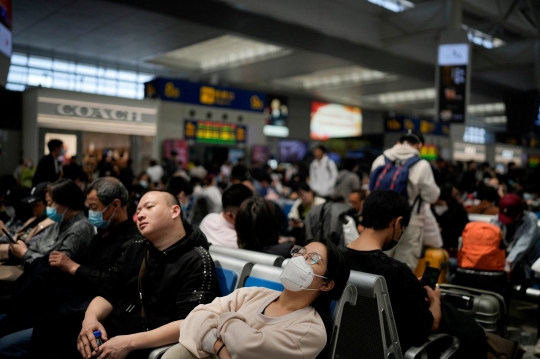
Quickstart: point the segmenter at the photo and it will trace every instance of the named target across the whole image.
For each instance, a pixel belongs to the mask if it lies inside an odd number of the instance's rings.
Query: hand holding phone
[[[17,242],[5,228],[2,228],[2,231],[8,238],[12,243],[16,244]]]
[[[420,280],[422,287],[427,286],[428,286],[434,290],[437,283],[440,274],[440,270],[436,268],[430,267],[426,267],[422,277]]]

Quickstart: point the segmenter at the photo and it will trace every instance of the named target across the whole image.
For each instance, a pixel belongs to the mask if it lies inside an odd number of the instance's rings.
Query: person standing
[[[409,130],[401,136],[397,144],[387,150],[373,162],[371,170],[372,174],[381,166],[389,166],[388,163],[397,166],[406,167],[408,161],[416,157],[418,161],[408,168],[408,174],[406,190],[411,212],[411,219],[409,225],[404,232],[403,237],[395,248],[387,252],[387,255],[400,261],[406,264],[414,271],[421,255],[423,244],[424,225],[425,219],[424,214],[425,208],[424,203],[434,204],[438,199],[441,191],[435,182],[432,170],[430,164],[425,160],[419,160],[419,151],[425,142],[422,134]],[[378,188],[376,183],[370,183],[374,190]],[[379,179],[385,173],[386,167],[379,176]],[[396,171],[400,171],[400,167]]]
[[[62,172],[62,168],[58,162],[58,158],[64,154],[63,142],[57,139],[51,139],[47,144],[49,154],[42,157],[38,164],[35,174],[32,180],[32,186],[34,187],[43,182],[49,182],[53,183],[61,177]]]
[[[312,190],[320,197],[327,198],[333,195],[336,182],[338,175],[337,167],[334,161],[333,161],[326,155],[327,151],[325,147],[320,144],[313,149],[313,154],[315,158],[310,165],[309,172],[310,181],[309,184]]]

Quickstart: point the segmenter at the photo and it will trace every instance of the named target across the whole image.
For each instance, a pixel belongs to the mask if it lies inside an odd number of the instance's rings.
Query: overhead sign
[[[486,162],[486,145],[481,145],[465,143],[454,142],[453,147],[454,145],[453,156],[453,160],[458,161],[468,161],[472,160],[476,162]]]
[[[469,59],[469,44],[443,44],[439,45],[438,60],[438,76],[439,80],[438,97],[438,116],[440,121],[451,122],[464,123],[466,118],[467,86],[467,75]]]
[[[311,106],[310,135],[311,139],[324,141],[333,138],[357,137],[362,135],[362,113],[361,108],[317,101],[312,101]]]
[[[263,113],[266,101],[266,94],[257,92],[235,89],[225,87],[208,85],[181,80],[158,78],[149,82],[145,83],[145,97],[150,98],[158,98],[164,100],[185,103],[240,110],[259,112]]]
[[[384,127],[385,125],[385,132],[403,133],[409,129],[427,135],[446,136],[450,136],[450,125],[446,123],[434,122],[403,116],[395,116],[393,117],[386,117]]]
[[[246,142],[247,126],[229,123],[224,123],[208,121],[185,120],[184,129],[184,136],[186,140],[194,140],[200,143],[234,145]]]

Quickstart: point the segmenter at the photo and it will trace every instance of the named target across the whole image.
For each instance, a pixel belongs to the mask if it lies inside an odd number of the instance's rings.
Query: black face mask
[[[398,244],[399,240],[403,234],[403,230],[399,237],[395,240],[394,241],[395,232],[396,228],[394,227],[392,238],[392,240],[388,243],[384,245],[382,249],[383,251],[387,251],[392,249]]]

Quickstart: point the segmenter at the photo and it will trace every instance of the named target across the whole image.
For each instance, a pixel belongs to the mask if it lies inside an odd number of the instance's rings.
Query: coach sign
[[[109,109],[100,107],[78,106],[63,104],[61,104],[56,107],[56,112],[61,115],[68,116],[73,116],[87,118],[107,119],[131,121],[138,122],[142,122],[142,112],[135,110],[129,110]]]
[[[118,101],[102,96],[84,96],[84,94],[77,94],[77,98],[71,94],[71,98],[61,98],[40,95],[38,98],[38,127],[44,127],[99,132],[149,136],[156,136],[157,106],[154,100],[143,100],[117,99]],[[103,103],[98,102],[103,97]]]

